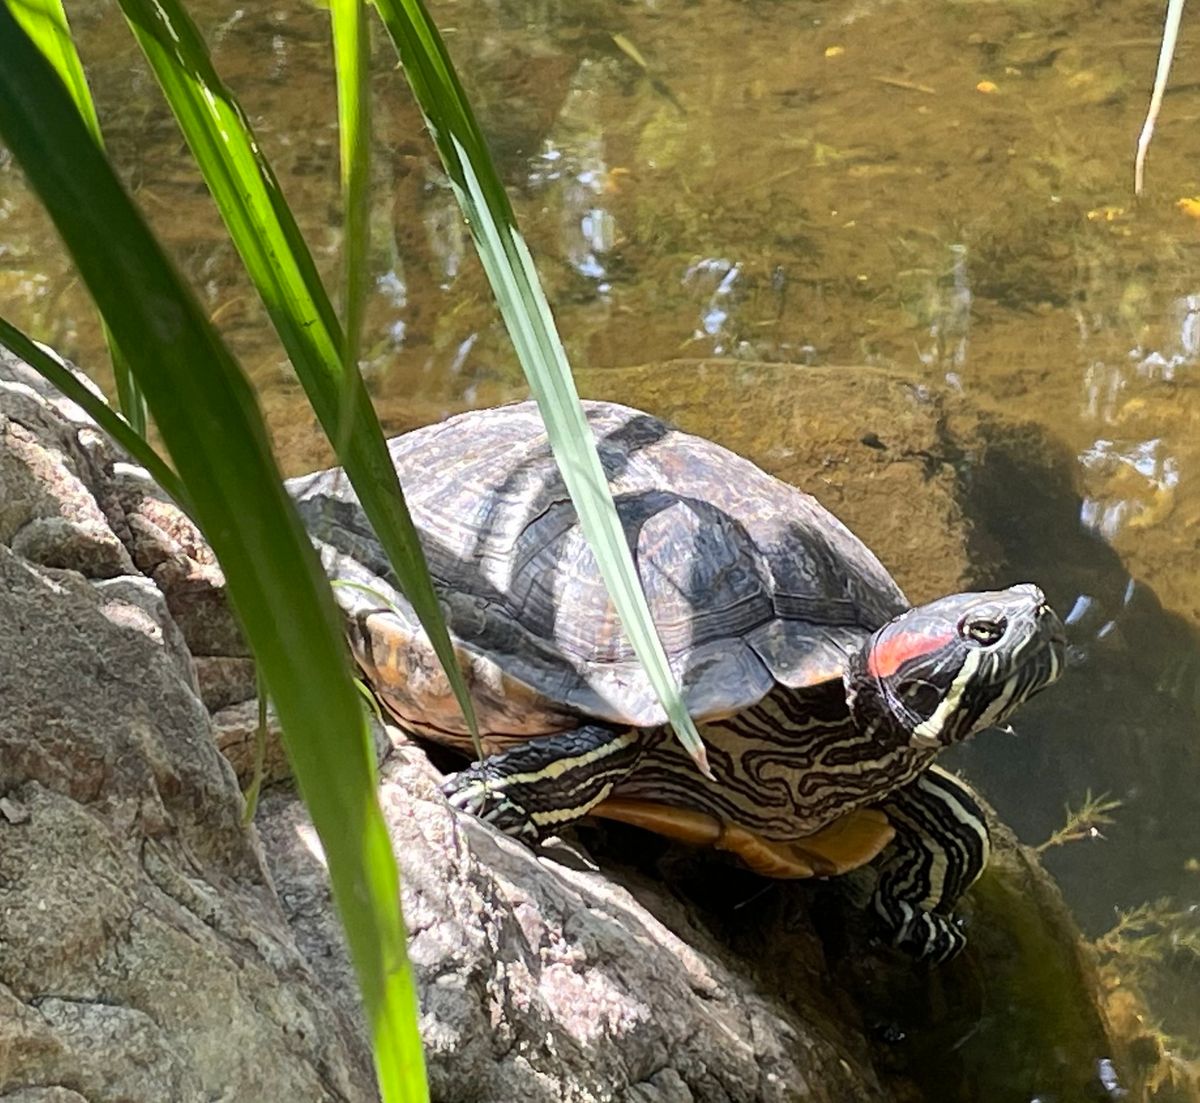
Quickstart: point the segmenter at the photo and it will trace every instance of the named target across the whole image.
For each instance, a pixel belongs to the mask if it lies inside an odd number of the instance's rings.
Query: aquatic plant
[[[1200,961],[1200,918],[1194,908],[1178,908],[1170,898],[1165,897],[1119,912],[1112,927],[1094,942],[1101,953],[1119,956],[1127,966],[1143,963],[1161,963],[1170,955],[1178,953]]]
[[[1110,798],[1107,793],[1095,797],[1088,788],[1079,809],[1074,809],[1068,804],[1065,808],[1065,823],[1048,838],[1033,848],[1039,855],[1052,848],[1085,839],[1103,837],[1101,828],[1112,824],[1114,820],[1111,814],[1122,806],[1121,800]]]

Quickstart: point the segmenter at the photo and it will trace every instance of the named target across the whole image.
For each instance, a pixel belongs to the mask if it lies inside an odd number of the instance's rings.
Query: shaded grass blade
[[[65,85],[95,142],[103,147],[103,139],[94,105],[79,56],[74,44],[61,0],[7,0],[14,16],[47,59]],[[119,407],[135,433],[142,437],[146,435],[146,405],[136,381],[123,354],[105,327],[105,333],[117,387]]]
[[[76,377],[66,366],[5,319],[0,318],[0,343],[32,367],[67,397],[78,405],[140,464],[147,470],[155,481],[185,512],[194,517],[185,488],[173,470],[144,438],[140,435],[101,398]]]
[[[280,480],[250,385],[124,192],[50,65],[18,26],[6,6],[0,7],[0,134],[49,212],[98,306],[129,356],[200,523],[225,571],[230,595],[277,709],[296,777],[324,846],[331,880],[372,1027],[378,1072],[385,1100],[428,1099],[416,1022],[416,1005],[398,903],[398,877],[377,799],[366,721],[353,686],[330,589]]]
[[[267,689],[259,673],[256,688],[257,706],[256,725],[254,735],[253,769],[251,781],[243,792],[244,806],[242,821],[243,825],[250,825],[256,817],[262,787],[265,777],[265,764],[269,717],[268,716],[269,702]]]
[[[424,557],[377,419],[358,370],[346,368],[344,337],[309,251],[240,106],[215,72],[201,36],[178,0],[118,0],[121,7],[162,88],[240,254],[324,430],[332,443],[396,574],[398,583],[422,624],[447,675],[478,749],[479,744],[474,711],[454,654]]]
[[[708,772],[705,751],[661,645],[575,386],[556,327],[533,263],[481,133],[443,43],[420,0],[375,0],[464,212],[493,292],[545,423],[553,452],[621,622],[659,697],[675,731],[702,770]]]

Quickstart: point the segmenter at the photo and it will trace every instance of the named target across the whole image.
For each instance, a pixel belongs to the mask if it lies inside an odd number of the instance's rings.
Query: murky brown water
[[[682,356],[717,355],[808,364],[878,364],[1040,424],[1070,449],[1082,498],[1076,528],[1096,534],[1094,573],[1126,571],[1132,584],[1093,593],[1086,563],[1066,570],[1059,535],[1031,528],[1019,494],[994,495],[992,525],[1011,534],[1011,558],[1065,598],[1082,663],[1073,694],[1048,694],[1015,741],[970,747],[962,764],[1026,840],[1045,839],[1089,785],[1124,802],[1104,840],[1076,843],[1047,855],[1086,929],[1099,935],[1122,909],[1167,896],[1179,932],[1195,934],[1200,897],[1200,646],[1200,223],[1176,201],[1200,193],[1200,80],[1187,26],[1149,165],[1148,197],[1132,202],[1132,153],[1155,63],[1162,6],[1157,0],[942,0],[693,0],[618,4],[462,0],[434,5],[503,167],[575,366],[597,369]],[[375,288],[367,330],[369,372],[385,425],[396,430],[525,392],[454,205],[384,42],[377,47]],[[256,382],[287,470],[309,469],[325,459],[310,413],[113,5],[94,2],[74,16],[114,159]],[[337,265],[336,138],[325,14],[300,2],[262,6],[205,0],[194,4],[225,76],[239,93],[330,282]],[[0,161],[0,303],[11,318],[93,370],[103,359],[95,318],[61,251],[10,164]],[[1174,985],[1159,986],[1157,1009],[1174,1033],[1200,1034],[1200,971],[1194,954],[1167,948]]]

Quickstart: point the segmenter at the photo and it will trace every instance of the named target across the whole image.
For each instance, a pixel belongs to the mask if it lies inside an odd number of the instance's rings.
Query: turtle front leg
[[[895,838],[879,859],[879,877],[872,902],[874,910],[890,932],[894,944],[918,958],[944,963],[962,950],[967,939],[951,914],[955,904],[985,869],[990,853],[990,837],[984,813],[970,787],[944,770],[932,766],[907,785],[891,794],[881,805],[895,829]]]
[[[509,835],[533,842],[579,819],[607,797],[615,785],[631,772],[644,750],[643,733],[637,729],[614,728],[592,724],[556,735],[537,739],[500,754],[493,755],[447,778],[441,789],[455,808],[469,812]]]

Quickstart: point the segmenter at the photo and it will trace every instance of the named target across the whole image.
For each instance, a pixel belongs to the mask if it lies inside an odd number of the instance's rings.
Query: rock
[[[254,777],[258,718],[258,700],[252,699],[224,707],[214,713],[212,719],[217,747],[234,768],[241,786],[248,787]],[[263,784],[267,785],[291,779],[291,773],[282,738],[282,732],[273,708],[268,707],[263,769]],[[368,728],[373,741],[377,763],[382,763],[392,747],[389,731],[372,713],[368,715]]]
[[[716,941],[687,904],[643,875],[618,866],[577,870],[535,857],[527,848],[475,821],[453,816],[437,790],[438,777],[418,747],[402,745],[384,766],[381,795],[394,845],[401,860],[410,953],[422,995],[422,1029],[434,1098],[445,1103],[583,1103],[594,1100],[726,1101],[736,1103],[889,1099],[864,1055],[862,1034],[843,1029],[832,1001],[815,974],[809,987],[810,1007],[795,1010],[761,989],[751,967]],[[305,954],[332,990],[352,998],[353,988],[320,863],[302,806],[293,795],[276,791],[265,798],[259,825],[274,878]]]
[[[231,770],[215,749],[207,713],[153,620],[113,620],[107,599],[78,575],[30,565],[0,546],[0,752],[0,788],[19,813],[0,828],[0,878],[4,885],[4,937],[0,945],[0,981],[21,1027],[16,1036],[5,1027],[0,1086],[71,1083],[95,1099],[200,1100],[227,1092],[234,1098],[356,1099],[368,1090],[371,1074],[296,951],[259,861],[255,840],[240,827],[241,800]]]
[[[231,617],[224,590],[224,579],[219,567],[200,564],[186,556],[174,556],[161,563],[151,574],[151,578],[164,594],[173,617],[181,630],[191,652],[194,656],[245,657],[248,651],[235,620]]]
[[[25,1088],[6,1094],[2,1097],[6,1103],[89,1103],[84,1097],[73,1091],[62,1087],[51,1087],[49,1088]]]
[[[1080,938],[1063,900],[1030,851],[994,820],[995,853],[991,868],[963,906],[971,940],[963,957],[942,969],[923,968],[876,942],[860,901],[869,891],[870,872],[824,884],[764,882],[698,853],[618,828],[580,829],[599,865],[577,849],[555,850],[572,864],[533,852],[472,819],[450,817],[436,790],[437,776],[418,747],[401,741],[384,767],[381,794],[400,861],[411,958],[422,997],[422,1030],[434,1099],[443,1103],[672,1100],[731,1103],[804,1100],[979,1101],[1019,1096],[1083,1102],[1098,1098],[1100,1062],[1109,1062],[1133,1099],[1200,1099],[1152,1092],[1164,1064],[1161,1052],[1135,1054],[1145,1030],[1114,1032],[1091,949]],[[353,980],[330,903],[318,846],[299,799],[282,787],[265,796],[258,821],[274,879],[305,956],[353,1015]]]
[[[150,577],[166,597],[168,606],[193,655],[246,658],[249,654],[225,597],[223,573],[195,524],[138,469],[122,465],[114,467],[111,491],[125,529],[132,557],[139,571]]]
[[[133,570],[127,550],[111,530],[87,483],[98,476],[83,449],[56,446],[59,442],[42,429],[49,414],[38,411],[35,398],[9,391],[5,396],[5,407],[0,424],[0,533],[0,540],[15,547],[26,557],[46,565],[75,569],[92,577],[109,577]]]
[[[214,656],[193,656],[193,665],[195,669],[201,698],[209,710],[214,713],[229,706],[248,701],[257,695],[256,667],[253,658]]]
[[[104,447],[80,442],[87,430],[0,362],[0,465],[8,491],[17,488],[20,512],[8,495],[0,564],[0,870],[0,1097],[8,1099],[202,1103],[215,1098],[359,1101],[375,1098],[369,1053],[349,1022],[338,1014],[299,953],[265,872],[256,837],[241,826],[242,801],[232,770],[215,747],[209,715],[198,697],[190,655],[162,592],[134,569],[137,547],[116,505],[113,471]],[[19,539],[32,519],[58,522],[70,555],[44,555],[47,544]],[[35,562],[14,552],[13,545],[52,563]],[[97,548],[120,548],[106,558],[90,554]]]
[[[225,598],[223,576],[212,552],[194,524],[115,443],[94,427],[77,405],[57,394],[27,366],[0,348],[0,541],[34,563],[75,570],[89,578],[107,578],[139,572],[151,578],[166,597],[168,608],[193,654],[243,657],[248,654]]]
[[[96,580],[92,584],[102,612],[116,627],[136,630],[161,645],[193,692],[198,692],[195,666],[180,629],[170,614],[164,596],[151,580],[139,575],[127,575],[115,578]]]

